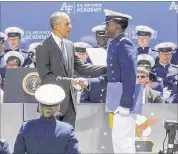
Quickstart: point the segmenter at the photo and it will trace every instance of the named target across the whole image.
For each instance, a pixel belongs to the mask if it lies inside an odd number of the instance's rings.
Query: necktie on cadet
[[[63,55],[64,60],[66,68],[68,68],[68,64],[67,53],[65,50],[64,46],[64,42],[62,40],[61,42],[61,51]]]

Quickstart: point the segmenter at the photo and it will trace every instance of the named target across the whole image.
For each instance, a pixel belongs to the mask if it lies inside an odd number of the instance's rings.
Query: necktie
[[[67,64],[67,60],[68,62],[67,58],[67,54],[64,47],[64,43],[65,42],[61,41],[61,49],[63,56],[66,68],[68,67]]]

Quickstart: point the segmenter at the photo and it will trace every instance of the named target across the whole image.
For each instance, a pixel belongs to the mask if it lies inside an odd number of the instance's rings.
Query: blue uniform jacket
[[[178,84],[177,86],[178,82],[177,80],[174,84],[174,87],[173,85],[170,97],[173,98],[170,100],[172,101],[168,103],[177,103],[178,105]]]
[[[72,126],[66,123],[58,121],[54,116],[49,119],[43,119],[45,118],[41,117],[38,119],[32,120],[27,122],[23,124],[22,125],[19,132],[15,142],[14,149],[14,154],[26,154],[24,153],[31,154],[80,154],[79,148],[78,145],[78,141],[75,136],[74,133]]]
[[[18,48],[15,50],[14,51],[20,52],[24,57],[25,60],[28,56],[28,52],[23,49]],[[5,54],[10,51],[12,51],[12,49],[6,49],[4,52]]]
[[[110,41],[107,53],[107,78],[106,80],[106,76],[100,77],[97,79],[93,79],[90,80],[91,84],[91,90],[93,86],[94,87],[96,88],[97,84],[97,80],[98,80],[99,83],[105,87],[102,88],[106,87],[107,83],[109,82],[113,83],[120,82],[123,84],[123,92],[120,103],[118,102],[119,105],[123,107],[130,108],[130,110],[133,106],[133,97],[135,89],[136,81],[136,70],[137,48],[135,48],[132,42],[126,38],[125,38],[124,34],[118,34],[114,39]]]
[[[157,53],[159,52],[154,51],[149,47],[141,48],[143,47],[139,47],[137,48],[138,52],[138,55],[143,54],[147,54],[153,57],[154,59],[155,60],[156,60],[159,54]]]
[[[3,139],[0,139],[0,154],[10,154],[10,151],[9,144],[7,143],[8,142]]]
[[[168,89],[172,89],[173,85],[173,84],[175,81],[174,76],[176,75],[177,71],[177,69],[172,67],[172,65],[170,63],[164,66],[159,63],[158,63],[152,68],[152,72],[158,76],[158,77],[163,79],[163,85],[164,87],[168,87]]]
[[[106,91],[107,87],[101,88],[103,87],[99,85],[101,84],[97,84],[97,87],[96,88],[89,91],[86,89],[83,90],[80,100],[80,103],[105,103],[106,99]],[[78,77],[91,78],[91,76],[87,76],[79,74],[76,71],[75,74]],[[85,64],[91,63],[87,61],[87,63]]]
[[[5,63],[4,56],[6,54],[2,53],[0,56],[0,68],[2,68],[6,66],[6,61]]]

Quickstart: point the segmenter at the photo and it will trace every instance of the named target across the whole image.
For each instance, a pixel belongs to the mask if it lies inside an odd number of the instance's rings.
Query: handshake
[[[86,89],[87,89],[87,88],[89,84],[88,79],[84,78],[76,78],[71,80],[71,85],[77,89],[77,90]]]

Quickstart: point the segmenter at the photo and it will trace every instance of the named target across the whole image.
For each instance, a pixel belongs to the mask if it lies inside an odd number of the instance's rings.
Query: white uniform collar
[[[20,50],[20,47],[18,47],[14,49],[8,48],[12,51],[15,51]]]
[[[161,64],[159,60],[159,64],[164,67],[164,68],[170,64],[170,62],[167,64]]]

